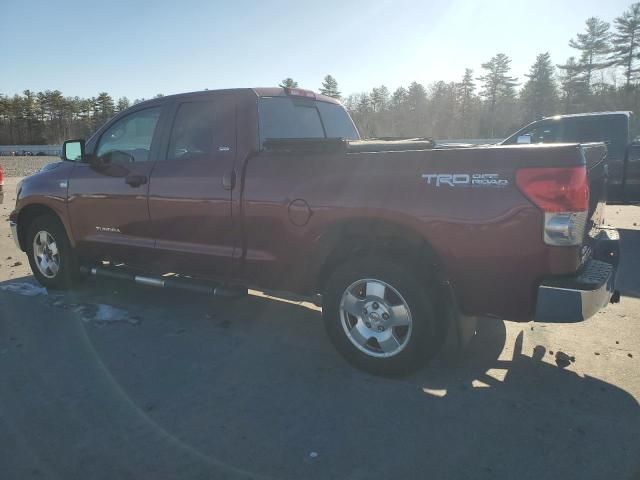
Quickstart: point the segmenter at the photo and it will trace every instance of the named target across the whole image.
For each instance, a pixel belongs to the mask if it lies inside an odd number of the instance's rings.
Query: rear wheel
[[[369,258],[361,261],[352,261],[338,268],[329,279],[323,302],[323,318],[328,335],[340,353],[352,364],[371,373],[391,376],[407,374],[420,368],[436,353],[439,346],[436,324],[436,313],[425,282],[421,282],[406,266],[383,259]]]
[[[39,283],[48,288],[57,289],[66,289],[71,287],[80,277],[78,261],[64,229],[59,220],[51,215],[44,215],[36,218],[28,227],[26,240],[27,252],[32,272]]]

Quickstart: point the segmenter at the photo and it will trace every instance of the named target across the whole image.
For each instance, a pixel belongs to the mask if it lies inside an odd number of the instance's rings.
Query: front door
[[[235,96],[229,93],[210,93],[200,96],[195,96],[176,102],[168,139],[162,148],[163,152],[153,170],[149,193],[149,208],[153,233],[156,240],[156,256],[155,269],[160,271],[186,273],[222,279],[228,276],[234,251],[234,239],[232,228],[231,201],[235,186],[234,162],[236,149]]]
[[[88,153],[96,158],[97,162],[76,164],[70,177],[68,186],[69,200],[68,206],[73,234],[80,254],[89,258],[108,258],[134,265],[143,264],[153,250],[154,240],[150,232],[148,201],[149,178],[157,152],[158,137],[156,133],[163,107],[155,106],[134,111],[117,120],[105,130],[93,146],[88,146]]]

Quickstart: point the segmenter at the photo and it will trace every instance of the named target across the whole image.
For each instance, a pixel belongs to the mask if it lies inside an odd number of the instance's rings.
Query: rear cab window
[[[288,97],[262,97],[259,101],[259,124],[261,145],[267,139],[333,138],[342,138],[352,140],[359,140],[359,135],[345,109],[340,105],[309,99],[296,99]]]

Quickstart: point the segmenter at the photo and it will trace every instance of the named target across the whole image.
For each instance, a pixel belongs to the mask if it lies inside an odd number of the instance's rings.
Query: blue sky
[[[500,51],[512,57],[513,74],[522,80],[537,53],[549,51],[555,64],[576,53],[568,47],[568,40],[584,29],[584,19],[594,15],[610,22],[628,8],[632,1],[608,0],[545,0],[525,1],[487,0],[481,1],[457,0],[279,1],[108,0],[102,1],[3,0],[1,8],[2,30],[0,93],[12,95],[27,88],[33,90],[60,89],[65,95],[91,96],[105,90],[115,97],[127,96],[131,99],[196,90],[248,86],[273,86],[289,75],[303,87],[317,90],[325,74],[333,74],[343,94],[354,93],[384,84],[392,90],[415,80],[426,85],[437,80],[459,80],[467,66],[479,74],[481,64]]]

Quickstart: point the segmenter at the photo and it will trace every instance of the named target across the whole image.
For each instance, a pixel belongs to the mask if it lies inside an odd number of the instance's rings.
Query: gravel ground
[[[20,177],[29,175],[38,171],[47,164],[60,161],[60,157],[50,156],[0,156],[0,165],[4,171],[6,177]]]
[[[26,255],[15,248],[5,217],[13,207],[17,178],[7,178],[5,203],[0,209],[0,479],[255,479],[355,480],[418,479],[609,479],[640,480],[640,210],[640,206],[607,206],[607,219],[620,230],[622,251],[618,285],[623,298],[585,322],[573,324],[523,323],[481,318],[477,334],[459,365],[446,367],[436,362],[403,379],[375,378],[350,367],[338,355],[325,337],[319,311],[253,295],[235,301],[91,277],[70,292],[46,291],[35,284]]]

